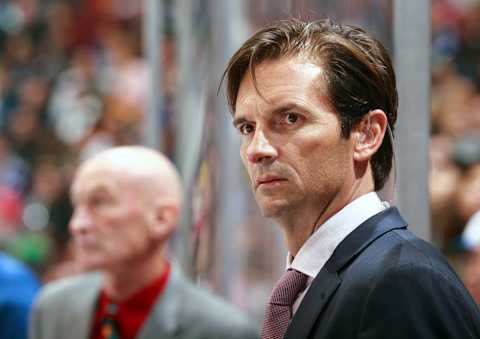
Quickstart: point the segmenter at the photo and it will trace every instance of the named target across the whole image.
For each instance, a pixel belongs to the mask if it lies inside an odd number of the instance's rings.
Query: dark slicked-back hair
[[[325,89],[331,106],[339,115],[343,137],[349,138],[351,130],[369,112],[375,109],[381,109],[386,113],[392,137],[397,115],[398,99],[394,72],[389,55],[383,45],[361,29],[353,26],[336,24],[328,20],[320,20],[312,22],[305,22],[295,19],[277,21],[265,27],[248,39],[231,58],[224,74],[227,80],[227,96],[232,113],[236,108],[236,101],[240,84],[248,72],[251,77],[258,92],[255,74],[256,66],[267,60],[274,60],[286,57],[303,57],[323,68],[325,85],[320,87]],[[384,185],[392,166],[393,152],[392,139],[386,135],[380,148],[374,155],[371,162],[376,191],[380,190]]]

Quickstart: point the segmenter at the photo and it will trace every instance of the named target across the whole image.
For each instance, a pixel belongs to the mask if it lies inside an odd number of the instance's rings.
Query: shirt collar
[[[146,286],[142,288],[126,299],[120,302],[116,302],[111,299],[103,289],[100,296],[101,300],[101,303],[107,305],[112,303],[117,305],[119,311],[127,309],[135,309],[150,308],[156,301],[158,296],[162,293],[166,286],[170,275],[170,269],[171,271],[170,263],[167,262],[165,269],[160,276]]]
[[[358,198],[351,202],[321,225],[307,240],[302,246],[292,262],[290,253],[287,254],[287,260],[286,269],[292,268],[307,275],[311,278],[315,277],[334,252],[335,248],[340,244],[345,237],[366,220],[385,209],[388,203],[382,203],[376,192],[372,192]]]

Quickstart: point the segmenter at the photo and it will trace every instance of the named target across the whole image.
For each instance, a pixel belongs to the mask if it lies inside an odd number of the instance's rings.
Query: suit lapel
[[[179,338],[180,324],[180,319],[182,319],[181,309],[182,305],[184,280],[180,271],[179,268],[172,264],[171,274],[165,290],[158,299],[155,304],[153,310],[146,320],[137,337],[139,339],[150,339],[155,338],[170,339]]]
[[[82,291],[79,291],[78,295],[73,296],[75,302],[70,305],[71,309],[64,313],[66,320],[62,322],[63,328],[61,332],[68,336],[69,339],[82,339],[89,338],[92,325],[92,320],[95,313],[96,304],[101,287],[101,280],[100,275],[95,273],[87,278],[89,280],[85,285]]]
[[[312,283],[299,308],[295,314],[286,332],[285,339],[307,338],[309,332],[318,316],[338,287],[340,285],[341,281],[336,273],[332,273],[325,269],[322,269]],[[321,283],[314,283],[317,281],[321,281]]]
[[[342,282],[339,273],[346,265],[351,263],[357,256],[375,240],[391,230],[402,228],[406,228],[407,224],[400,215],[397,209],[393,207],[385,210],[375,215],[367,220],[358,227],[340,243],[330,258],[313,281],[300,306],[293,318],[284,338],[289,339],[306,338],[316,320]]]

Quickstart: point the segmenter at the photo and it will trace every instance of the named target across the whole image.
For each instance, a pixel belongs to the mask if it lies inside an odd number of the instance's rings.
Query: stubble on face
[[[349,166],[348,141],[342,138],[338,115],[331,108],[323,93],[324,80],[322,70],[319,66],[298,58],[267,61],[259,65],[256,71],[257,83],[262,96],[259,95],[248,75],[241,81],[237,102],[236,119],[245,120],[255,126],[255,133],[263,133],[266,139],[261,141],[276,149],[273,156],[264,161],[253,161],[251,145],[256,135],[242,136],[241,157],[249,175],[256,200],[264,216],[283,220],[283,223],[298,223],[300,219],[310,222],[316,220],[318,211],[323,209],[345,184],[342,179],[347,175]],[[257,185],[258,179],[270,175],[286,180],[269,185]],[[299,117],[296,122],[286,126],[282,120],[290,111]],[[284,111],[278,111],[278,107],[293,107]]]

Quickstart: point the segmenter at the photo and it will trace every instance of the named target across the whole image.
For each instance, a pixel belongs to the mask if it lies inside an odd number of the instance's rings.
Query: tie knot
[[[277,283],[273,290],[269,303],[278,305],[291,306],[298,294],[304,290],[307,284],[308,276],[296,270],[291,269],[286,271]]]

